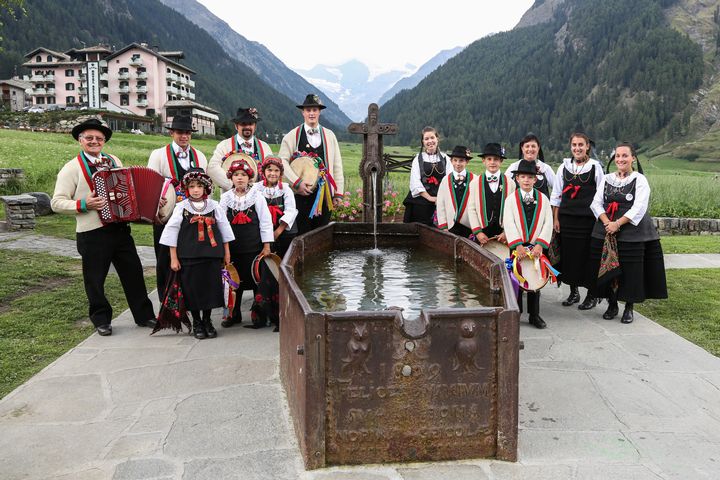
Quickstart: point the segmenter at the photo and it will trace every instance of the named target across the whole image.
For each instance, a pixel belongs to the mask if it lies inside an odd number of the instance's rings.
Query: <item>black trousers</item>
[[[161,301],[164,299],[166,286],[170,271],[170,251],[169,247],[158,243],[163,232],[165,225],[163,224],[153,224],[153,231],[154,249],[156,257],[156,284],[159,297]]]
[[[329,209],[324,205],[322,214],[312,218],[309,217],[311,209],[314,203],[316,195],[316,192],[306,196],[295,194],[296,206],[298,210],[298,214],[295,221],[298,227],[298,235],[301,235],[310,231],[326,225],[330,222],[331,213]]]
[[[129,307],[136,323],[141,323],[155,318],[152,303],[148,298],[141,263],[128,224],[118,223],[109,225],[94,230],[76,233],[77,249],[82,258],[82,266],[84,285],[89,304],[89,316],[94,326],[109,325],[113,317],[112,308],[105,295],[104,284],[111,264],[116,268]]]

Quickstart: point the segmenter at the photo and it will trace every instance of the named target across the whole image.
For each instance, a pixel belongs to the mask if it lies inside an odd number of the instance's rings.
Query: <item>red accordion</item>
[[[156,171],[146,167],[127,167],[107,170],[99,170],[93,174],[92,179],[96,195],[107,200],[106,206],[98,212],[103,225],[120,222],[154,222],[157,214],[161,193],[165,178]]]

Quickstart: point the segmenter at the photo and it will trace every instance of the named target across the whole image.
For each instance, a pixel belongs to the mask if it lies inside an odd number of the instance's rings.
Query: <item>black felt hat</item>
[[[464,158],[467,160],[471,160],[469,159],[473,158],[470,154],[470,149],[469,149],[465,146],[463,146],[457,145],[449,155],[451,157]]]
[[[535,176],[537,175],[537,168],[535,162],[525,160],[521,160],[515,172],[513,172],[516,176],[520,174],[527,174]]]
[[[183,115],[173,117],[171,124],[167,128],[172,130],[187,131],[195,132],[198,130],[193,128],[192,117]]]
[[[238,124],[242,123],[243,124],[257,123],[260,119],[256,108],[252,107],[246,108],[238,108],[235,119],[233,117],[233,123]]]
[[[486,156],[495,156],[504,159],[506,159],[505,149],[498,143],[489,143],[485,145],[485,146],[482,152],[479,156],[483,158]]]
[[[75,140],[79,140],[79,135],[83,132],[90,129],[102,131],[105,136],[105,141],[109,141],[112,135],[112,130],[99,120],[94,118],[91,118],[73,127],[71,134]]]
[[[318,95],[314,94],[308,94],[304,101],[302,105],[295,105],[300,109],[311,107],[316,107],[321,110],[326,108],[326,106],[322,104],[321,100]]]

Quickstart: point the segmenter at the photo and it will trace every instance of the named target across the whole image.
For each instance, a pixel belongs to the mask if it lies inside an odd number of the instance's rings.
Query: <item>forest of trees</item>
[[[250,68],[228,56],[210,35],[173,10],[156,0],[64,0],[60,3],[52,0],[24,0],[25,15],[16,12],[15,18],[4,9],[0,13],[0,35],[3,39],[0,45],[0,78],[10,78],[17,70],[19,74],[25,73],[20,66],[25,60],[24,55],[40,46],[59,51],[102,43],[118,49],[132,42],[146,42],[150,45],[158,45],[161,50],[182,50],[185,55],[184,63],[197,72],[194,78],[197,84],[196,101],[214,108],[222,113],[226,121],[234,115],[238,107],[256,106],[263,117],[258,127],[260,132],[285,132],[302,120],[293,101],[264,83]]]
[[[528,131],[537,134],[549,149],[566,150],[568,134],[581,127],[603,147],[622,139],[637,141],[651,136],[668,125],[679,131],[689,116],[678,113],[687,105],[690,93],[702,85],[703,67],[701,47],[668,26],[662,10],[675,0],[567,0],[551,22],[498,34],[477,41],[430,75],[414,89],[402,92],[385,105],[382,112],[383,121],[398,122],[400,134],[387,140],[401,144],[419,144],[419,132],[426,125],[436,126],[445,139],[444,148],[460,143],[477,149],[491,140],[514,146]]]

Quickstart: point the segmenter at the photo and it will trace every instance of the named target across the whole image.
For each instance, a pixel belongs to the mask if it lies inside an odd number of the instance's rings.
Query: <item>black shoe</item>
[[[531,315],[529,318],[529,323],[539,329],[543,329],[547,326],[545,321],[538,315]]]
[[[205,331],[203,321],[199,319],[193,319],[193,333],[195,338],[198,339],[204,339],[207,337],[207,333]]]
[[[204,321],[205,333],[206,331],[207,338],[216,338],[217,336],[217,332],[212,323],[210,319],[206,319]]]
[[[584,300],[578,307],[579,310],[589,310],[595,307],[599,302],[599,300],[591,295],[589,292]]]
[[[571,289],[570,294],[566,300],[562,302],[563,307],[564,306],[570,306],[576,303],[580,302],[580,295],[577,287],[572,287],[571,285]]]
[[[158,322],[154,319],[149,319],[141,322],[136,322],[136,326],[142,327],[155,328]]]
[[[108,325],[101,325],[96,327],[96,329],[97,333],[101,336],[110,336],[112,333],[112,328],[110,324],[106,324]]]
[[[617,303],[617,302],[610,304],[607,309],[604,313],[602,317],[607,320],[611,320],[615,318],[619,312],[619,307]]]
[[[626,304],[621,320],[621,323],[627,324],[632,323],[634,319],[633,316],[633,308],[632,304]]]
[[[233,326],[234,325],[242,323],[242,318],[239,314],[236,318],[234,314],[233,316],[227,318],[221,322],[221,326],[224,328],[228,328]]]
[[[279,326],[275,326],[273,330],[273,332],[277,333],[278,332],[280,331]]]

